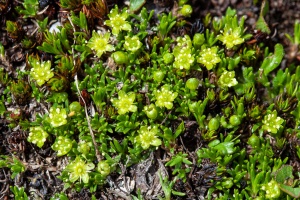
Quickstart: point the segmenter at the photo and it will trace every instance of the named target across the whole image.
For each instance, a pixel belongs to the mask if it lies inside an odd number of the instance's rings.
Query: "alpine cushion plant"
[[[30,128],[30,132],[28,137],[27,140],[32,143],[37,145],[37,146],[41,148],[44,144],[48,136],[49,136],[47,132],[43,130],[43,128],[38,126],[36,127],[32,127]]]
[[[30,77],[35,80],[38,85],[41,86],[46,82],[51,79],[54,75],[54,74],[51,69],[51,62],[49,61],[44,62],[40,62],[40,61],[34,58],[29,58],[29,62],[32,68],[31,69],[30,73]]]
[[[172,109],[173,107],[173,102],[178,95],[178,93],[176,92],[172,92],[169,88],[171,87],[168,85],[163,85],[160,90],[155,90],[154,93],[156,101],[156,103],[155,101],[156,106],[161,107],[166,107],[168,109]]]
[[[109,52],[114,51],[114,49],[115,49],[113,45],[109,44],[110,37],[110,33],[109,32],[105,33],[100,33],[100,31],[93,31],[92,36],[86,45],[96,52],[96,54],[99,58],[103,55],[102,54],[108,51]]]
[[[69,180],[74,183],[76,181],[79,179],[80,182],[87,183],[89,182],[89,174],[95,167],[96,166],[92,163],[85,163],[80,157],[76,157],[76,158],[73,162],[69,163],[67,167],[65,169],[69,174]]]
[[[113,99],[111,100],[113,104],[117,109],[119,114],[124,114],[128,112],[135,112],[137,111],[137,107],[138,106],[134,105],[135,97],[135,93],[131,92],[127,94],[123,91],[121,89],[118,93],[118,99]]]
[[[109,18],[110,19],[105,21],[105,25],[109,26],[112,30],[112,34],[116,36],[118,35],[120,31],[124,30],[127,31],[132,31],[130,23],[125,20],[129,17],[127,16],[129,16],[127,8],[124,8],[122,11],[122,13],[119,13],[118,7],[116,4],[115,8],[112,9],[108,15]]]
[[[148,126],[141,126],[139,132],[138,130],[139,134],[135,139],[135,142],[140,145],[143,149],[148,149],[151,145],[156,147],[161,145],[162,143],[162,142],[158,137],[157,135],[159,131],[158,130],[158,126],[152,126],[154,127]]]
[[[157,170],[157,174],[168,176],[170,180],[161,182],[164,188],[166,199],[175,199],[174,195],[185,195],[184,199],[193,199],[197,196],[202,199],[258,199],[273,198],[270,186],[279,189],[274,182],[270,182],[275,171],[288,162],[297,164],[297,157],[290,156],[295,149],[300,136],[298,128],[300,115],[299,92],[300,66],[287,67],[283,65],[277,70],[284,54],[283,49],[262,41],[255,41],[260,35],[253,36],[253,41],[245,43],[251,36],[245,34],[252,31],[244,27],[243,17],[238,23],[236,11],[229,9],[223,17],[216,19],[208,15],[203,19],[184,18],[192,13],[191,6],[184,6],[188,0],[178,0],[179,7],[168,14],[156,15],[155,10],[149,11],[145,8],[130,9],[114,7],[109,13],[102,5],[105,1],[86,1],[78,2],[78,9],[74,9],[70,16],[57,33],[49,33],[44,30],[48,26],[47,19],[38,33],[46,32],[36,45],[43,45],[36,49],[34,45],[26,45],[26,51],[33,54],[26,57],[27,67],[12,73],[5,68],[0,68],[0,85],[6,87],[1,93],[0,113],[2,118],[8,116],[9,126],[3,129],[16,130],[20,127],[28,132],[27,140],[40,148],[51,146],[50,152],[55,160],[63,160],[69,162],[61,167],[67,166],[59,177],[65,184],[64,191],[89,191],[88,196],[93,198],[108,194],[113,180],[118,185],[123,185],[119,179],[112,180],[125,170],[129,176],[136,177],[139,166],[151,165],[151,173]],[[29,102],[30,112],[40,114],[29,118],[27,112],[22,115],[23,105],[19,106],[20,112],[15,113],[10,110],[18,98],[13,91],[24,93],[25,87]],[[148,191],[137,192],[133,190],[126,191],[126,195],[137,195],[140,200]],[[4,51],[8,44],[0,44],[1,59],[5,61],[8,54]],[[192,192],[181,186],[187,181],[195,189]],[[92,16],[96,8],[104,13],[96,19]],[[46,109],[40,109],[40,104],[50,109],[48,114]],[[292,143],[288,148],[282,148],[286,142]],[[275,178],[281,190],[285,180],[281,183]],[[292,173],[298,180],[299,172]],[[185,14],[180,11],[181,7],[187,10]],[[70,0],[62,0],[66,6]],[[282,192],[278,198],[286,198]],[[289,155],[287,159],[283,160],[283,155]],[[165,172],[159,172],[161,168],[166,168]],[[299,183],[295,181],[295,188],[299,187]],[[30,41],[35,34],[25,40]],[[291,132],[294,137],[286,137]],[[149,185],[154,182],[149,178]],[[40,19],[45,15],[38,14]],[[152,152],[156,150],[164,154]],[[15,43],[9,40],[9,45]],[[267,94],[262,97],[257,94]],[[274,149],[279,150],[280,156]],[[264,65],[267,61],[271,65]],[[285,150],[292,149],[291,153]]]
[[[201,50],[200,55],[197,60],[197,62],[202,64],[209,70],[213,69],[216,65],[217,63],[221,62],[221,60],[217,52],[218,52],[218,47],[216,46],[214,46],[210,48],[205,48]]]

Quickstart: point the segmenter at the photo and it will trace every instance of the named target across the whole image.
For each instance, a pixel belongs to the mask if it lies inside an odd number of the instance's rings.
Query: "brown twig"
[[[85,101],[81,94],[78,84],[78,83],[77,72],[74,77],[76,87],[78,94],[84,105],[84,107],[86,118],[88,124],[90,135],[91,135],[95,150],[97,159],[99,163],[102,160],[101,155],[98,149],[98,145],[97,145],[93,131],[91,127],[91,125],[87,109],[87,106]],[[72,21],[68,15],[68,20],[69,20],[71,25],[72,25],[74,33],[76,32],[75,28],[72,22]],[[76,63],[74,59],[75,58],[74,51],[73,47],[72,46],[72,50],[74,66],[76,65]],[[74,41],[73,45],[75,45],[76,38],[75,40],[75,36],[76,37],[74,34]]]

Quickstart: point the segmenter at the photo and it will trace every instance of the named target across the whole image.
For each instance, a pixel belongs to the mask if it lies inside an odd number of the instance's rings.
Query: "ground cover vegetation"
[[[0,2],[2,28],[0,50],[0,113],[1,117],[0,138],[0,173],[1,199],[166,199],[298,199],[300,195],[299,169],[300,165],[300,67],[299,62],[300,24],[295,20],[292,33],[286,33],[285,37],[294,49],[287,65],[282,64],[286,54],[283,44],[269,40],[273,30],[266,20],[269,9],[269,1],[250,2],[260,8],[255,31],[247,27],[246,16],[239,17],[236,10],[228,7],[221,17],[216,18],[207,13],[202,19],[191,19],[193,8],[188,0],[180,0],[172,3],[173,8],[169,13],[148,8],[153,4],[145,1],[130,1],[113,5],[106,0],[75,0],[48,1],[28,0],[13,2],[8,0]]]

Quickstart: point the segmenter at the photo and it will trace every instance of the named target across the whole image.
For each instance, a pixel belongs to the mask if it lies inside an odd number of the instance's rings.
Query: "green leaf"
[[[275,46],[274,54],[265,58],[262,64],[261,69],[263,69],[263,72],[265,76],[266,76],[275,69],[279,66],[283,58],[284,54],[284,50],[282,45],[278,43]]]
[[[224,142],[220,143],[213,147],[215,149],[219,151],[222,155],[226,155],[231,154],[234,152],[234,142]]]
[[[185,129],[183,120],[181,123],[177,128],[175,132],[174,139],[178,137]]]
[[[290,186],[288,186],[283,184],[279,184],[280,189],[291,196],[298,199],[300,196],[300,188],[293,188]]]
[[[119,153],[120,153],[124,154],[124,150],[117,140],[115,139],[113,139],[113,143],[111,143],[111,146],[113,146],[115,150]]]
[[[286,79],[288,73],[288,69],[287,68],[285,72],[282,72],[284,71],[280,69],[277,73],[273,80],[273,87],[276,88],[282,86],[284,86],[284,83]]]
[[[172,194],[178,196],[185,196],[187,194],[184,193],[172,190]]]
[[[146,2],[146,0],[130,0],[130,6],[129,8],[131,13],[134,12],[138,11]]]
[[[261,31],[265,33],[270,34],[271,32],[270,27],[269,29],[268,25],[265,20],[264,17],[268,11],[268,2],[269,1],[265,0],[262,2],[260,14],[259,18],[256,23],[256,28]]]
[[[275,173],[277,173],[275,177],[275,180],[279,183],[284,183],[288,178],[292,178],[293,180],[293,167],[289,165],[284,165]]]
[[[86,30],[87,32],[88,29],[86,17],[84,14],[85,13],[80,12],[79,16],[80,22],[80,28]]]

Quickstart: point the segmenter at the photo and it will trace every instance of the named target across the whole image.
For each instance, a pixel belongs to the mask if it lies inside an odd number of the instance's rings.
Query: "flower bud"
[[[127,64],[129,61],[128,56],[125,52],[121,51],[117,51],[112,54],[112,58],[114,59],[115,63],[120,64]]]
[[[160,82],[164,79],[165,74],[161,71],[156,71],[153,73],[153,77],[154,81],[159,83]]]
[[[174,61],[174,57],[172,53],[167,53],[163,55],[163,60],[165,64],[170,64]]]
[[[100,161],[97,166],[97,169],[100,174],[105,177],[110,174],[110,165],[105,161]]]
[[[241,121],[240,117],[236,115],[232,115],[229,120],[229,121],[232,126],[236,126],[240,125]]]
[[[250,138],[249,138],[247,143],[253,148],[257,148],[260,147],[260,139],[257,135],[253,134],[252,134]]]
[[[187,4],[183,5],[183,6],[180,11],[181,14],[186,17],[190,17],[193,11],[192,7],[193,6]]]
[[[219,119],[217,118],[212,118],[209,122],[208,127],[210,131],[215,131],[219,128],[220,124]]]
[[[189,79],[188,79],[186,83],[186,87],[191,90],[196,90],[198,88],[200,81],[196,78],[191,78]]]

